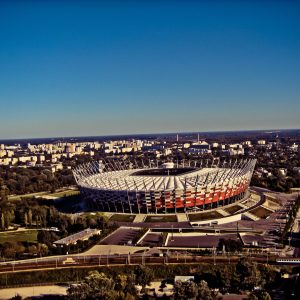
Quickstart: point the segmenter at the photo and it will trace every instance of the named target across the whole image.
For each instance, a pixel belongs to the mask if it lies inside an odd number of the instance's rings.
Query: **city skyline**
[[[18,1],[2,1],[0,5],[0,35],[3,41],[0,47],[0,103],[2,112],[0,122],[0,139],[56,137],[65,136],[92,136],[184,132],[198,132],[270,129],[291,129],[300,127],[299,117],[300,21],[297,14],[300,4],[293,1],[231,2],[219,1],[212,3],[205,1],[172,2],[129,1],[125,3],[85,1],[67,2],[48,1],[41,3],[29,0],[26,4]]]

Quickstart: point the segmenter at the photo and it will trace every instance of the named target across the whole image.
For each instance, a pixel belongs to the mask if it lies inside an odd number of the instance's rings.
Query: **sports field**
[[[158,215],[154,216],[147,216],[145,220],[145,222],[151,222],[149,223],[158,222],[177,222],[177,218],[176,215]]]
[[[265,208],[261,206],[260,206],[250,211],[250,213],[260,218],[264,219],[271,215],[273,213],[272,211]]]
[[[223,217],[223,215],[222,215],[216,211],[208,211],[210,212],[195,213],[189,214],[188,217],[190,221],[201,221],[213,219],[217,219]]]
[[[109,221],[122,222],[132,222],[134,220],[135,216],[136,215],[120,214],[115,214],[110,217]]]
[[[77,195],[80,193],[79,190],[69,189],[71,190],[66,190],[62,191],[49,194],[49,196],[56,197],[58,198],[70,196]]]
[[[227,208],[224,208],[224,210],[230,214],[233,214],[242,209],[242,207],[238,205],[234,205],[236,206],[231,206]]]

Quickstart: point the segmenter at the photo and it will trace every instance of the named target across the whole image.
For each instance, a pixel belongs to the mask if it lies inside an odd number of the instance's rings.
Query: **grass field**
[[[271,196],[267,194],[266,195],[266,200],[267,200],[271,201],[280,205],[282,204],[282,201],[276,197],[275,196]]]
[[[222,215],[216,211],[212,211],[210,212],[206,212],[195,214],[189,214],[188,217],[190,221],[202,221],[211,219],[215,219],[223,217],[223,215]]]
[[[264,219],[271,215],[273,212],[263,207],[260,206],[250,211],[249,212],[254,215],[260,218]]]
[[[150,222],[148,223],[157,222],[177,222],[177,218],[176,215],[164,215],[160,216],[147,216],[145,220],[145,222]]]
[[[71,189],[73,190],[68,190],[54,193],[48,194],[50,196],[59,198],[62,197],[70,196],[74,195],[78,195],[80,192],[77,190],[75,190]]]
[[[227,207],[229,208],[224,208],[224,210],[230,214],[233,214],[242,209],[242,207],[238,205],[234,205],[236,206]]]
[[[37,196],[41,196],[49,194],[49,192],[39,192],[37,193],[33,193],[20,195],[16,195],[8,196],[9,200],[21,200],[21,198],[28,198]]]
[[[67,190],[59,191],[54,193],[46,192],[40,192],[27,194],[19,195],[13,195],[8,197],[10,201],[11,200],[19,200],[22,198],[41,197],[46,196],[44,197],[48,196],[60,198],[62,197],[76,195],[80,193],[79,190],[73,189],[65,189]]]
[[[25,231],[19,231],[11,232],[13,231],[7,232],[0,232],[0,244],[2,244],[9,241],[12,242],[27,242],[25,241],[32,242],[37,242],[37,230],[27,230]]]
[[[122,222],[133,222],[133,221],[135,217],[135,215],[118,214],[115,214],[110,217],[109,221]]]

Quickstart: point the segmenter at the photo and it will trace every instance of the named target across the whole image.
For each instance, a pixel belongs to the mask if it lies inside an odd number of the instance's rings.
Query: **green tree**
[[[77,299],[84,300],[88,299],[94,300],[92,299],[107,300],[118,300],[125,299],[130,300],[134,299],[131,294],[125,295],[124,291],[119,291],[115,290],[115,281],[111,278],[107,277],[104,273],[100,273],[97,271],[91,271],[81,284],[71,286],[68,290],[68,295],[69,299]],[[122,277],[121,282],[125,281]]]
[[[134,272],[136,280],[136,283],[142,286],[142,291],[144,291],[146,286],[147,285],[151,283],[151,282],[154,278],[154,274],[152,270],[152,269],[149,268],[144,266],[137,266]]]
[[[30,228],[32,225],[32,211],[30,208],[27,213],[27,220],[29,224]]]
[[[261,275],[257,267],[257,264],[250,261],[244,258],[243,258],[237,263],[236,268],[236,270],[239,277],[239,280],[241,288],[245,290],[251,290],[256,286],[260,285],[262,281]]]
[[[202,280],[198,285],[198,291],[197,300],[213,300],[217,299],[216,295],[215,294],[208,286],[207,282]]]
[[[249,294],[248,299],[251,300],[272,300],[272,299],[269,293],[265,291],[261,290],[257,290],[259,291],[254,291]]]
[[[175,285],[174,298],[174,299],[185,300],[189,300],[196,299],[196,298],[198,294],[198,287],[195,283],[195,282],[190,280],[188,281],[183,282],[181,281],[177,281]]]
[[[224,250],[223,249],[223,247],[225,247],[225,251],[230,252],[240,252],[242,249],[242,243],[240,241],[229,239],[220,239],[217,248],[220,251]]]

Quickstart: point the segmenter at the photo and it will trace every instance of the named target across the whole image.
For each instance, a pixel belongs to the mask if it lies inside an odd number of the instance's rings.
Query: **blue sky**
[[[12,138],[99,135],[137,133],[293,128],[300,128],[300,1],[91,1],[1,1],[0,7],[0,138]]]

